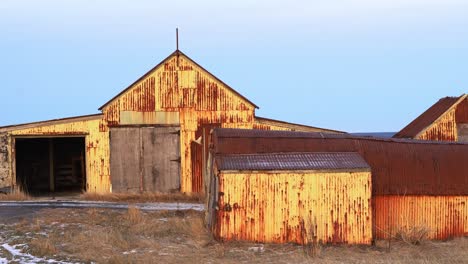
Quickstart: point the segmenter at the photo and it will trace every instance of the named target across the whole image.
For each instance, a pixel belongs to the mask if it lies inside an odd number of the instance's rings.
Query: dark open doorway
[[[16,164],[16,181],[24,190],[33,195],[62,192],[78,192],[85,191],[86,187],[85,148],[85,137],[55,137],[53,138],[16,138],[15,142]]]

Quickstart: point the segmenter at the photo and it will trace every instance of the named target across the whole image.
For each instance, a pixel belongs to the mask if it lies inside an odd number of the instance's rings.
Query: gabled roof
[[[441,99],[424,112],[405,127],[400,131],[393,136],[395,138],[416,138],[417,136],[431,127],[431,125],[441,118],[452,109],[455,107],[467,97],[467,94],[464,94],[459,97],[446,97]]]
[[[130,89],[137,83],[144,79],[161,66],[172,57],[175,56],[183,56],[192,63],[207,73],[213,78],[225,86],[230,90],[237,95],[256,108],[259,109],[259,107],[242,95],[225,83],[207,70],[193,60],[189,57],[179,50],[176,50],[163,60],[138,79],[122,91],[107,102],[97,110],[101,110],[106,106]]]
[[[275,170],[329,170],[352,169],[370,169],[370,167],[362,157],[357,152],[310,152],[308,153],[276,153],[221,155],[216,156],[216,162],[218,170],[252,170],[256,171]]]

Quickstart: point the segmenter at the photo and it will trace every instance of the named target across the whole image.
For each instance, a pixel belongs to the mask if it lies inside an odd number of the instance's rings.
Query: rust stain
[[[260,123],[255,117],[255,110],[256,106],[188,58],[182,54],[174,54],[158,67],[155,68],[131,87],[102,108],[105,119],[109,126],[113,126],[138,123],[151,124],[179,123],[181,130],[180,134],[181,172],[181,192],[201,192],[203,181],[203,158],[201,154],[203,148],[196,147],[192,142],[198,138],[198,131],[204,127],[214,126],[236,128],[253,128],[289,130],[297,129],[293,124],[275,123],[271,120]],[[205,153],[208,153],[208,145],[204,145]]]
[[[109,172],[109,133],[105,121],[101,119],[96,119],[92,120],[78,121],[68,120],[67,122],[53,125],[43,124],[45,125],[39,125],[29,128],[13,130],[8,133],[12,136],[60,136],[81,135],[85,136],[86,163],[87,181],[87,191],[92,192],[105,193],[111,191],[110,177]]]
[[[441,239],[443,240],[459,236],[464,236],[468,235],[468,196],[405,196],[390,195],[386,196],[373,196],[374,202],[375,236],[378,239],[386,239],[391,232],[393,234],[400,229],[417,228],[424,228],[428,230],[428,239]]]
[[[260,242],[284,243],[288,242],[301,243],[307,243],[313,228],[322,243],[370,244],[372,239],[371,194],[371,176],[369,172],[293,172],[240,172],[226,173],[222,171],[218,174],[220,194],[218,200],[216,216],[216,223],[213,227],[216,238],[223,240],[246,240]]]
[[[382,139],[353,137],[349,135],[278,131],[216,129],[212,136],[213,153],[220,154],[280,153],[285,152],[358,152],[372,168],[373,182],[373,194],[378,195],[464,195],[468,195],[468,184],[466,177],[468,170],[468,145],[455,143],[418,141],[401,139]]]

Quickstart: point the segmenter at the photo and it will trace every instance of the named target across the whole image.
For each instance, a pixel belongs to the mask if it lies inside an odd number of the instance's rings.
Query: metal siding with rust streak
[[[86,134],[85,139],[87,183],[87,191],[90,192],[106,193],[111,191],[109,161],[109,135],[108,128],[104,120],[100,119],[73,122],[72,120],[66,123],[49,125],[46,124],[38,125],[34,127],[9,131],[10,136],[54,136],[59,137],[61,136]]]
[[[468,123],[468,98],[467,98],[461,102],[461,103],[457,105],[456,112],[456,116],[455,116],[457,124],[458,123]]]
[[[283,152],[358,152],[372,168],[373,182],[373,195],[396,195],[400,194],[415,195],[468,195],[468,183],[467,179],[468,171],[468,144],[462,144],[393,139],[360,138],[347,135],[342,135],[315,133],[272,131],[216,129],[213,134],[213,153],[218,154],[278,153]]]
[[[290,242],[301,243],[308,242],[302,227],[305,227],[306,234],[310,234],[311,221],[316,223],[318,240],[328,243],[368,244],[372,241],[371,180],[370,172],[344,172],[332,171],[326,172],[320,171],[310,172],[250,173],[225,173],[221,171],[219,175],[219,195],[216,225],[212,226],[218,239],[229,240],[243,240],[280,243]]]
[[[455,108],[441,117],[439,120],[432,124],[430,128],[426,130],[422,133],[417,135],[416,139],[426,140],[449,141],[458,141],[457,132],[457,127],[455,119]]]
[[[405,229],[414,227],[419,228],[428,228],[428,239],[447,239],[458,236],[464,236],[468,235],[468,196],[395,196],[380,196],[373,197],[375,232],[376,239],[384,239],[388,237],[388,234],[394,234],[397,230],[401,228]]]
[[[176,52],[165,60],[127,90],[105,105],[102,109],[108,124],[114,126],[128,124],[174,124],[177,120],[181,128],[180,138],[181,154],[181,192],[199,192],[202,180],[199,176],[202,164],[191,164],[200,157],[192,149],[192,141],[196,139],[195,134],[201,127],[212,124],[218,124],[222,127],[250,129],[254,127],[263,129],[282,130],[293,130],[303,126],[289,124],[278,126],[271,124],[259,124],[255,118],[255,106],[239,94],[181,53]]]
[[[122,124],[121,112],[126,114],[124,123],[137,122],[158,124],[162,120],[175,120],[170,113],[177,111],[181,129],[180,137],[181,155],[181,192],[187,192],[200,191],[200,183],[203,179],[193,179],[192,170],[192,157],[197,158],[192,152],[192,142],[195,138],[195,132],[205,124],[221,124],[221,126],[251,128],[254,120],[254,111],[255,107],[214,78],[207,72],[193,63],[183,55],[175,55],[169,58],[145,78],[103,108],[103,112],[110,125],[117,125]],[[165,119],[160,117],[166,113],[171,116]],[[160,112],[159,119],[154,117],[158,116],[153,112]],[[131,115],[132,111],[141,113]],[[231,125],[238,122],[240,125]],[[192,182],[197,182],[193,186]]]

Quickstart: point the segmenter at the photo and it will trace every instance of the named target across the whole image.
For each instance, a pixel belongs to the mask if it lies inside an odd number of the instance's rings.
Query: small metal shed
[[[372,239],[371,180],[370,167],[358,153],[348,152],[339,153],[281,153],[220,155],[214,156],[209,192],[207,219],[215,237],[221,240],[243,240],[261,242],[286,243],[307,243],[314,239],[323,243],[370,244]]]

